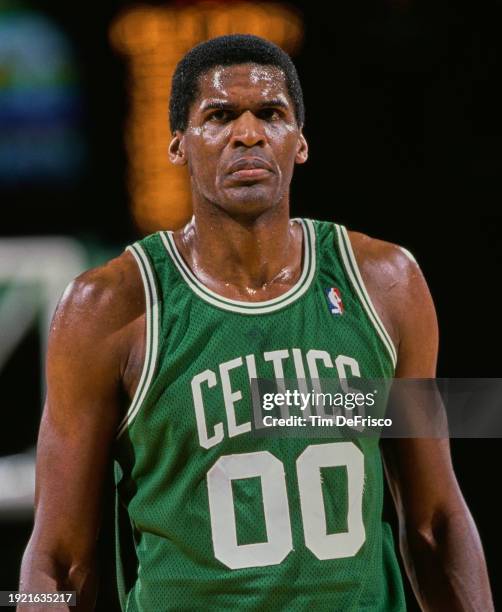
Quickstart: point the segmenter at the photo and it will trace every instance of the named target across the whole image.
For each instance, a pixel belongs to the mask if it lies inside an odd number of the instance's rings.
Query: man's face
[[[248,63],[215,67],[199,78],[199,94],[190,107],[187,129],[183,132],[177,132],[170,146],[170,157],[173,163],[188,164],[193,193],[233,214],[256,215],[275,206],[288,192],[295,163],[303,163],[307,158],[307,144],[296,121],[293,104],[288,94],[283,72],[275,67]]]

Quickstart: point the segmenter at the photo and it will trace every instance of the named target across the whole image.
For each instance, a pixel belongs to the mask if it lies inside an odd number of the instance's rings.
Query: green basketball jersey
[[[330,222],[296,219],[303,229],[303,259],[301,276],[295,285],[280,297],[260,302],[245,302],[225,298],[205,287],[194,275],[177,249],[171,232],[157,232],[127,247],[136,259],[144,283],[146,300],[146,356],[137,391],[117,433],[115,461],[117,492],[117,560],[119,592],[123,611],[252,611],[405,611],[403,588],[390,527],[382,519],[383,476],[378,438],[259,437],[254,430],[250,381],[257,378],[310,380],[336,377],[391,378],[395,370],[396,350],[367,293],[345,228]]]

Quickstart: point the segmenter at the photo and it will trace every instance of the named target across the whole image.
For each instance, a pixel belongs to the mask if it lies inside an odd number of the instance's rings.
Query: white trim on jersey
[[[146,331],[144,363],[138,385],[130,406],[118,427],[117,438],[119,438],[125,430],[132,422],[142,405],[152,381],[156,366],[159,342],[159,311],[157,289],[151,264],[148,257],[140,244],[136,243],[126,249],[133,255],[139,268],[144,287],[145,297]]]
[[[214,306],[230,311],[246,314],[264,314],[280,309],[298,299],[308,290],[315,275],[316,267],[316,240],[315,231],[312,221],[308,219],[291,219],[300,222],[304,234],[303,257],[303,268],[299,279],[287,292],[273,299],[255,302],[240,301],[227,298],[213,291],[200,282],[186,263],[180,253],[175,244],[172,232],[159,232],[167,252],[184,280],[198,297]]]
[[[367,313],[369,318],[387,350],[395,370],[397,361],[397,350],[381,319],[378,314],[370,297],[363,280],[354,254],[349,236],[345,227],[335,224],[342,258],[346,271],[355,289],[360,301]]]

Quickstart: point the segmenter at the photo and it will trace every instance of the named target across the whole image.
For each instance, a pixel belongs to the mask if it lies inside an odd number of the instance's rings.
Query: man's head
[[[184,131],[187,126],[189,110],[199,91],[199,77],[216,66],[226,66],[247,63],[253,63],[261,65],[274,66],[283,72],[289,96],[293,104],[296,119],[299,126],[303,127],[305,119],[305,113],[302,90],[296,69],[290,57],[278,46],[262,38],[251,35],[241,35],[237,34],[218,37],[199,44],[190,50],[178,64],[173,76],[169,110],[171,132]]]
[[[177,165],[188,164],[191,178],[194,205],[202,199],[236,214],[254,215],[272,207],[287,196],[295,163],[303,163],[307,157],[307,145],[301,131],[304,120],[304,109],[301,88],[293,63],[287,54],[269,41],[250,35],[231,35],[212,39],[193,48],[178,64],[173,79],[170,106],[170,121],[174,136],[170,146],[170,160]]]

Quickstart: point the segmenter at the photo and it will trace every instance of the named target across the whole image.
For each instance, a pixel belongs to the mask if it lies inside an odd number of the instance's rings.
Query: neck
[[[218,289],[237,290],[245,296],[251,296],[260,290],[266,291],[269,287],[293,284],[299,275],[301,268],[301,229],[290,221],[288,208],[284,207],[267,212],[253,219],[238,219],[213,206],[210,215],[198,210],[189,223],[175,234],[176,243],[196,276],[206,285]]]

